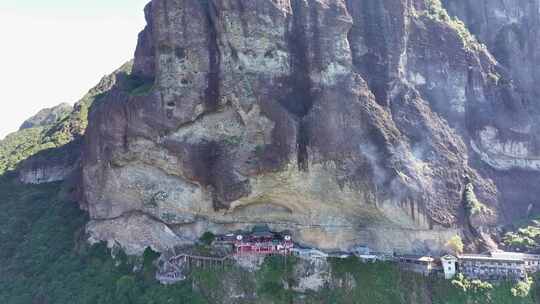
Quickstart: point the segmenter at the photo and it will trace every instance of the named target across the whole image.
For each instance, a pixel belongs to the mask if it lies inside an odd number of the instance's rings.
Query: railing
[[[173,269],[169,271],[161,272],[156,273],[156,279],[165,284],[171,284],[180,281],[187,279],[183,272],[185,268],[198,267],[205,268],[209,266],[211,267],[218,266],[224,267],[227,262],[232,261],[231,256],[217,257],[212,257],[195,255],[183,254],[179,254],[181,255],[174,256],[168,259],[164,267],[166,269]]]

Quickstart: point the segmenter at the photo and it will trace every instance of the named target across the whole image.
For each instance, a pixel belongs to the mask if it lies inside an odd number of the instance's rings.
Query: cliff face
[[[84,205],[92,219],[87,228],[93,239],[117,241],[134,254],[149,244],[160,251],[194,239],[205,231],[226,232],[264,222],[277,230],[290,229],[299,242],[326,249],[346,249],[364,242],[379,250],[425,251],[439,250],[450,236],[459,233],[479,239],[488,228],[517,216],[522,205],[528,208],[521,195],[528,190],[501,175],[499,171],[536,178],[536,124],[533,98],[535,85],[513,80],[523,73],[537,73],[528,67],[513,69],[497,61],[497,53],[477,43],[462,23],[449,16],[437,0],[248,0],[153,0],[146,8],[147,27],[139,36],[131,84],[117,85],[91,110],[83,158]],[[476,197],[492,211],[467,218],[463,200],[467,184],[473,184]],[[455,14],[473,13],[469,6],[492,7],[462,0],[451,6]],[[522,60],[531,66],[538,57],[508,51],[508,62]],[[514,47],[511,33],[505,38],[494,39],[495,46]],[[479,30],[480,39],[488,41],[494,26]],[[517,206],[513,214],[505,214],[506,206]],[[515,10],[502,6],[502,11],[514,15]]]
[[[483,163],[494,169],[486,173],[496,182],[502,196],[504,213],[510,216],[525,216],[531,210],[538,212],[537,198],[540,193],[538,189],[540,162],[539,138],[540,130],[540,105],[537,101],[540,96],[540,47],[540,1],[535,0],[521,1],[490,0],[479,1],[457,0],[459,1],[444,1],[449,13],[462,19],[470,30],[489,50],[499,63],[499,71],[515,90],[512,96],[503,95],[498,99],[505,110],[500,114],[495,113],[494,118],[500,117],[497,122],[487,123],[477,130],[474,149]]]

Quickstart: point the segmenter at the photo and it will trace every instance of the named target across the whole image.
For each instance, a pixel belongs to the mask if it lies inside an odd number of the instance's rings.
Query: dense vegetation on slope
[[[48,143],[41,144],[41,140],[44,129],[43,127],[37,127],[33,128],[25,129],[9,135],[4,139],[0,141],[0,174],[9,170],[13,170],[18,163],[32,155],[42,150],[54,147],[54,145],[48,145]]]
[[[78,104],[73,112],[63,117],[59,118],[59,120],[52,124],[36,126],[18,131],[9,135],[4,139],[0,141],[0,174],[15,169],[18,164],[31,156],[43,151],[64,146],[80,136],[85,131],[82,125],[86,123],[87,109],[83,110],[89,106],[82,104]]]
[[[127,258],[120,253],[115,260],[103,245],[87,246],[83,240],[84,225],[87,219],[86,214],[79,209],[77,204],[62,199],[62,188],[60,184],[37,185],[33,186],[20,185],[11,177],[3,176],[0,181],[0,222],[0,303],[18,304],[37,303],[73,304],[80,303],[172,303],[205,303],[202,297],[193,291],[189,282],[168,288],[160,285],[153,279],[153,265],[141,259]],[[143,268],[135,273],[131,271],[135,264]]]

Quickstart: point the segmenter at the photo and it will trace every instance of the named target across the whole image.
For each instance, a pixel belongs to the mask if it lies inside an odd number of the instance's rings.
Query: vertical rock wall
[[[449,237],[458,233],[472,235],[503,220],[501,194],[490,176],[489,163],[476,158],[492,149],[505,149],[505,144],[486,146],[481,141],[494,136],[490,126],[508,130],[523,123],[506,123],[524,112],[519,93],[492,54],[471,38],[467,30],[442,13],[434,1],[406,0],[254,0],[154,0],[146,7],[147,28],[140,34],[132,77],[145,82],[146,92],[120,85],[113,89],[104,101],[94,107],[87,135],[83,165],[84,195],[93,222],[87,228],[94,238],[112,240],[137,249],[141,242],[162,249],[193,240],[207,230],[221,233],[266,222],[275,230],[290,229],[299,242],[327,249],[347,249],[364,242],[379,250],[439,251]],[[472,223],[464,216],[463,191],[470,180],[475,186],[476,196],[494,212],[479,216]],[[137,232],[141,225],[151,232],[143,241]],[[172,242],[169,231],[173,231],[177,238]]]

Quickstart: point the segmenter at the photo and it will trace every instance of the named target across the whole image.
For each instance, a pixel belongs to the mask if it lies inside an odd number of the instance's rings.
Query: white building
[[[458,257],[458,263],[459,271],[469,278],[474,279],[478,279],[490,281],[509,280],[518,280],[523,279],[526,275],[527,270],[526,267],[525,255],[521,253],[495,251],[488,254],[463,254]],[[533,259],[526,261],[530,263],[534,262]]]
[[[446,255],[442,257],[441,258],[441,262],[443,269],[445,279],[451,279],[455,276],[456,272],[456,265],[458,260],[457,257],[450,255]]]
[[[440,266],[438,264],[436,259],[430,256],[416,255],[400,255],[396,256],[396,260],[400,268],[404,270],[409,271],[420,273],[424,275],[424,276],[428,276],[440,270]]]

